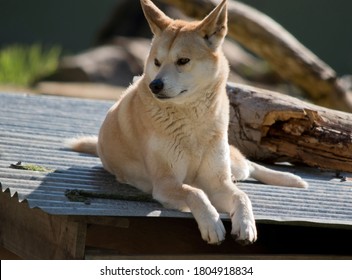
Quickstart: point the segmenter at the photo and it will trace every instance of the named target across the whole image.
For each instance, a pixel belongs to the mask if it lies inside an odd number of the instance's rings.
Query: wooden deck
[[[96,134],[105,115],[112,102],[69,98],[1,93],[0,98],[1,109],[0,114],[0,245],[24,259],[147,258],[303,258],[309,257],[336,258],[348,258],[352,256],[352,243],[349,238],[352,228],[352,174],[339,174],[308,168],[285,166],[274,167],[296,173],[308,180],[310,187],[306,190],[293,189],[264,185],[252,180],[238,184],[251,198],[258,227],[259,240],[252,246],[242,247],[229,238],[220,246],[210,246],[203,242],[191,214],[167,209],[132,187],[118,184],[111,175],[104,171],[98,158],[72,152],[64,148],[63,139],[85,134]],[[228,232],[231,226],[227,215],[221,214]]]

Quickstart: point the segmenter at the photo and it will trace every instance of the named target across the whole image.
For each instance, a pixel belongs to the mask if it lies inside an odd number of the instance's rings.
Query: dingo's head
[[[205,93],[210,91],[216,86],[224,86],[228,76],[228,64],[221,50],[221,46],[227,31],[227,19],[226,0],[224,0],[206,17],[201,21],[189,22],[178,20],[173,20],[167,16],[161,11],[149,0],[141,0],[142,7],[147,20],[154,35],[152,46],[145,66],[144,75],[151,91],[156,98],[166,100],[180,100],[186,97],[195,96],[195,93]]]

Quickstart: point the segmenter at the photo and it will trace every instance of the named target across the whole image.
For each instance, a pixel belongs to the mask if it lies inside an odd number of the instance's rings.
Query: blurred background
[[[93,83],[108,91],[116,87],[124,88],[130,84],[134,76],[142,73],[144,59],[148,52],[151,34],[142,13],[139,0],[66,0],[56,1],[34,0],[29,1],[17,0],[0,0],[0,88],[30,88],[34,91],[59,94],[63,91],[78,91],[74,87],[75,83],[81,83],[80,92],[89,83]],[[337,0],[333,2],[326,0],[299,0],[291,1],[269,0],[243,0],[242,2],[254,7],[271,17],[289,31],[303,44],[334,69],[340,75],[352,73],[352,16],[352,0]],[[232,67],[231,80],[247,83],[257,83],[268,86],[282,82],[270,69],[266,63],[250,53],[243,51],[235,42],[231,42],[225,47]],[[159,7],[172,17],[182,17],[181,13],[176,9],[154,1]]]

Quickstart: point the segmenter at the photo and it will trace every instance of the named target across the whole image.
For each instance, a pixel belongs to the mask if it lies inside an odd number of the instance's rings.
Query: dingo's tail
[[[97,144],[98,140],[97,136],[85,136],[81,137],[73,138],[65,140],[65,146],[77,152],[86,153],[90,154],[97,155]]]
[[[293,187],[302,188],[308,188],[308,183],[298,176],[288,172],[283,172],[270,169],[252,162],[248,161],[250,169],[250,177],[251,177],[266,184],[281,186]]]

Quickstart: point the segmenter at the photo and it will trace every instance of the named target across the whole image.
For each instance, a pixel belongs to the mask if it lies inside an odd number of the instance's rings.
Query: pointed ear
[[[227,31],[227,0],[223,0],[209,15],[202,20],[198,27],[202,37],[205,39],[209,46],[211,48],[215,50],[222,44],[223,40],[226,35]]]
[[[154,35],[160,35],[163,30],[171,23],[172,19],[171,19],[167,16],[149,0],[140,0],[143,11],[145,16]]]

